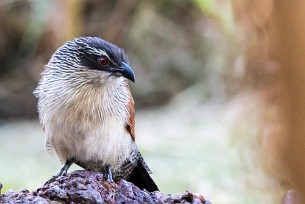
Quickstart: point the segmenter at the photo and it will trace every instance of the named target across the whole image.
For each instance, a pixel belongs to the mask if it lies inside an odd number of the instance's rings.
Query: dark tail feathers
[[[140,160],[139,160],[137,165],[134,169],[130,175],[127,179],[127,181],[131,182],[142,190],[145,189],[150,192],[157,191],[155,190],[159,191],[157,186],[150,176]]]

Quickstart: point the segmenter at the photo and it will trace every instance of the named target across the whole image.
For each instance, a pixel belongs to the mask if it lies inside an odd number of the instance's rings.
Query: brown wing
[[[126,128],[129,132],[133,140],[135,140],[135,114],[134,101],[130,92],[129,91],[130,99],[127,109],[128,107],[129,113],[129,117],[127,121],[127,125]]]

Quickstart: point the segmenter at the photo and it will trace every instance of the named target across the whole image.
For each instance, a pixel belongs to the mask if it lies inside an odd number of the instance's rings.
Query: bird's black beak
[[[129,65],[123,62],[122,61],[122,65],[121,66],[117,68],[113,68],[111,71],[113,72],[113,75],[115,75],[119,74],[127,79],[128,79],[133,82],[135,82],[135,75],[131,67],[129,67]]]

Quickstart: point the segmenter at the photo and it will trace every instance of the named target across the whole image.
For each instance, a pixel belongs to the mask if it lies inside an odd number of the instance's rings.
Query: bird
[[[110,182],[117,181],[124,179],[142,189],[152,192],[159,189],[150,175],[152,173],[142,156],[135,142],[135,113],[134,102],[128,82],[135,82],[135,75],[133,69],[129,66],[127,57],[123,49],[101,38],[85,36],[73,39],[65,43],[54,52],[49,61],[45,66],[37,86],[33,93],[38,100],[38,108],[39,118],[46,136],[46,147],[47,151],[58,156],[63,165],[56,176],[64,176],[73,163],[87,170],[103,173]]]

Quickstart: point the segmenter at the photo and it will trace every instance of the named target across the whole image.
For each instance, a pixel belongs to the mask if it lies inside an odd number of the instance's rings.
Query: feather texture
[[[66,43],[55,52],[46,66],[38,85],[33,94],[38,98],[38,111],[46,136],[46,146],[48,151],[56,154],[64,164],[68,160],[73,162],[88,170],[100,171],[105,173],[105,166],[111,166],[115,180],[126,179],[132,175],[133,181],[138,171],[146,171],[145,177],[149,180],[151,180],[148,174],[150,170],[144,161],[135,143],[135,115],[134,102],[126,78],[118,73],[113,74],[112,70],[121,70],[120,64],[126,65],[127,61],[126,57],[122,49],[103,40],[98,38],[85,37],[75,39]],[[98,63],[98,59],[102,56],[109,60],[109,67],[102,66]],[[134,77],[132,70],[129,74]]]

